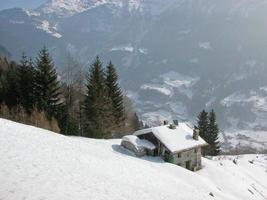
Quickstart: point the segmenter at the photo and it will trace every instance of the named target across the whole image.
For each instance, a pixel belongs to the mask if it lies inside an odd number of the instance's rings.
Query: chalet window
[[[178,158],[181,158],[181,153],[178,153]]]
[[[198,153],[198,148],[195,148],[194,151],[196,153]]]

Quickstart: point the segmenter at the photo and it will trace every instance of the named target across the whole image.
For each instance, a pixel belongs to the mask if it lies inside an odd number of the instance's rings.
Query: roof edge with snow
[[[137,136],[144,135],[150,133],[151,133],[173,154],[204,146],[208,145],[200,136],[198,140],[193,140],[193,129],[189,127],[186,123],[179,123],[179,126],[176,127],[176,129],[170,129],[167,125],[150,128],[141,130],[134,132],[133,136],[134,135]]]

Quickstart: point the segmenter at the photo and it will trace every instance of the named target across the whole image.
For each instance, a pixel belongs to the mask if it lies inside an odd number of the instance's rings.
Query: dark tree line
[[[219,130],[218,125],[216,119],[216,115],[213,109],[210,113],[209,113],[204,110],[200,112],[198,116],[198,127],[200,136],[210,145],[208,146],[203,148],[203,155],[208,155],[215,156],[219,154],[220,152],[220,145],[218,139]]]
[[[111,61],[104,69],[98,56],[90,67],[86,81],[84,81],[81,71],[77,70],[75,63],[69,63],[66,78],[63,73],[60,82],[52,59],[47,48],[44,47],[39,53],[34,62],[23,53],[19,64],[0,58],[0,117],[5,117],[17,121],[37,126],[59,132],[66,135],[76,135],[95,138],[106,138],[119,137],[140,128],[137,124],[140,124],[138,117],[134,112],[129,101],[124,95],[118,83],[118,76],[115,67]],[[70,73],[76,69],[76,73]]]
[[[102,64],[98,56],[95,61],[91,66],[89,72],[87,80],[87,91],[85,101],[86,127],[86,136],[97,138],[104,138],[108,137],[118,131],[119,131],[120,127],[124,125],[125,114],[124,110],[123,95],[121,90],[118,84],[118,77],[115,68],[111,61],[108,65],[104,71]]]
[[[60,84],[57,77],[57,74],[54,68],[53,63],[46,48],[40,51],[35,63],[23,53],[19,64],[12,62],[8,62],[7,60],[3,59],[5,63],[6,64],[1,64],[0,78],[0,89],[1,97],[0,102],[2,111],[2,115],[7,115],[10,119],[35,125],[55,131],[59,131],[58,123],[56,119],[57,117],[57,111],[60,106],[60,97],[61,93],[60,88]],[[6,68],[2,67],[5,65],[8,66]],[[4,113],[3,110],[7,110]]]

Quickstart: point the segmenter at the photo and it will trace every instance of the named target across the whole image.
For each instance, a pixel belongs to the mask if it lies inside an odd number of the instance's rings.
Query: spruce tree
[[[203,138],[208,144],[209,139],[208,126],[209,122],[208,124],[208,113],[204,110],[200,112],[198,116],[198,124],[197,128],[199,129],[199,134],[201,138]],[[202,150],[202,154],[205,155],[207,154],[208,147],[204,147]]]
[[[0,103],[1,105],[4,101],[5,89],[5,65],[4,58],[3,60],[0,56]]]
[[[34,70],[32,62],[27,57],[23,51],[22,57],[20,63],[18,67],[18,77],[19,93],[19,103],[26,111],[26,112],[30,113],[35,104],[34,97]]]
[[[198,126],[197,126],[199,130],[200,137],[202,137],[205,141],[207,140],[208,124],[208,113],[204,110],[200,112],[198,116]]]
[[[209,135],[208,142],[210,146],[209,146],[208,150],[208,154],[212,156],[215,156],[219,154],[220,152],[220,145],[218,139],[219,129],[216,120],[216,115],[213,109],[209,114],[208,134]]]
[[[115,121],[115,123],[119,126],[123,124],[125,118],[124,115],[124,110],[123,95],[118,83],[118,76],[115,68],[111,61],[110,61],[107,67],[105,75],[105,82],[106,86],[107,98],[109,98],[111,102],[112,109],[112,113],[114,117]]]
[[[107,137],[107,133],[105,129],[105,117],[106,119],[105,112],[105,106],[106,108],[105,101],[106,98],[105,93],[105,83],[104,72],[102,68],[102,64],[98,56],[97,56],[94,62],[91,66],[89,72],[87,80],[87,92],[84,105],[85,107],[86,125],[86,133],[83,134],[87,137],[96,138],[103,138]]]
[[[10,62],[8,68],[6,72],[4,72],[3,85],[3,99],[5,103],[9,108],[10,109],[18,105],[19,103],[19,89],[18,80],[17,69],[18,67],[16,63],[14,62]]]
[[[39,55],[36,62],[36,72],[34,84],[35,88],[35,96],[37,104],[38,109],[44,111],[47,115],[49,118],[57,116],[57,112],[59,108],[60,104],[60,86],[55,68],[49,54],[48,50],[45,46],[39,53]]]

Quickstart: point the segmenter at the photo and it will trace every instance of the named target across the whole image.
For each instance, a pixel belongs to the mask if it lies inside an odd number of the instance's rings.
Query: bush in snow
[[[169,163],[173,163],[174,161],[173,155],[169,154],[165,154],[164,157],[164,161]]]

